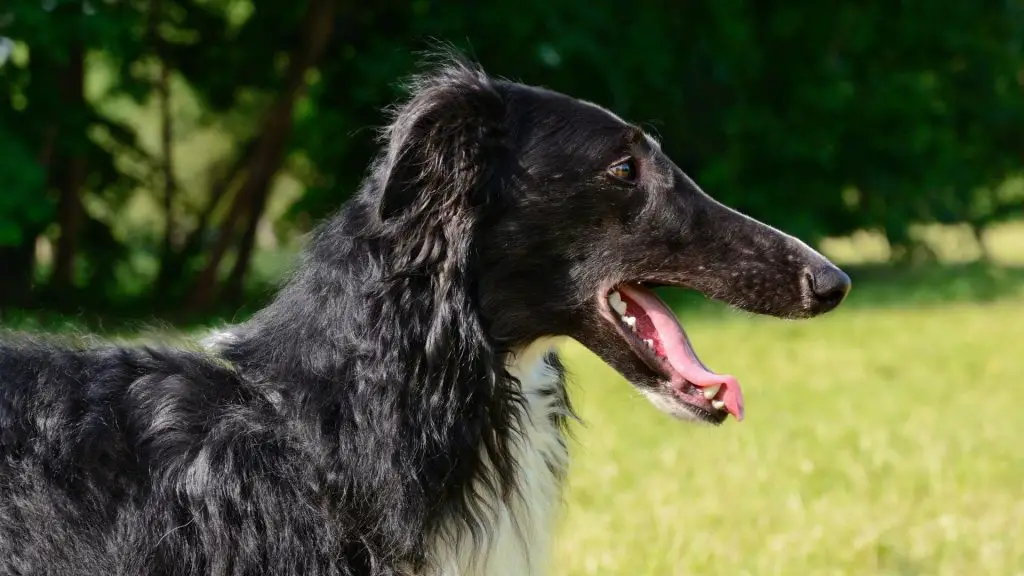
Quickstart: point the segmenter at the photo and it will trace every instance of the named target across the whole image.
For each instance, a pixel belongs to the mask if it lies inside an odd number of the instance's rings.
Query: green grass
[[[716,370],[732,372],[744,385],[748,419],[715,428],[695,427],[663,417],[607,366],[576,344],[568,346],[564,355],[576,378],[572,393],[585,425],[577,427],[566,509],[556,545],[556,574],[713,575],[903,574],[996,575],[1024,574],[1024,305],[1024,298],[1010,297],[987,303],[958,303],[908,307],[854,305],[813,321],[788,322],[729,313],[680,313],[703,359]]]

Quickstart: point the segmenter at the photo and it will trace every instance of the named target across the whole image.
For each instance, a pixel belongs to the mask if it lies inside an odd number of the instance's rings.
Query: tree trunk
[[[233,267],[226,281],[223,289],[224,299],[233,306],[240,304],[244,289],[244,283],[251,260],[259,224],[265,210],[269,187],[265,187],[254,201],[249,212],[246,230],[244,232]]]
[[[254,141],[249,141],[244,145],[242,154],[237,157],[228,171],[211,186],[206,205],[202,209],[197,225],[186,237],[181,247],[162,260],[154,290],[159,298],[172,293],[173,286],[181,286],[180,280],[184,274],[188,262],[199,253],[205,236],[209,233],[209,227],[213,214],[232,188],[240,173],[250,160],[254,150]]]
[[[189,310],[194,311],[201,311],[207,309],[213,301],[217,273],[221,262],[232,240],[237,222],[244,214],[248,199],[244,185],[236,194],[228,213],[220,227],[216,241],[211,251],[208,262],[200,274],[194,286],[189,302]]]
[[[0,270],[4,271],[4,279],[0,284],[0,312],[10,308],[23,307],[31,304],[32,288],[34,283],[36,242],[42,230],[42,225],[22,227],[22,241],[17,245],[0,247]],[[35,159],[48,175],[47,186],[53,177],[51,166],[53,162],[57,128],[56,124],[51,123],[43,130],[42,143]]]
[[[991,256],[985,238],[985,229],[984,224],[976,222],[970,222],[969,226],[973,237],[979,250],[981,262],[991,262]]]
[[[26,234],[19,245],[0,247],[0,270],[4,270],[4,278],[0,285],[0,311],[12,308],[24,307],[30,303],[35,260],[35,243],[38,234]]]
[[[176,193],[176,183],[174,174],[172,122],[171,118],[169,82],[170,70],[166,63],[162,63],[158,90],[161,98],[161,141],[162,145],[164,185],[163,203],[165,226],[163,243],[161,253],[161,261],[168,259],[173,252],[174,246],[174,239],[177,232],[174,211],[174,200]]]
[[[246,171],[247,177],[235,197],[234,202],[224,222],[206,265],[198,277],[189,299],[189,308],[193,311],[207,310],[215,298],[217,275],[223,258],[233,240],[238,222],[243,215],[259,212],[255,208],[261,197],[269,193],[269,188],[284,159],[288,139],[292,129],[294,105],[305,86],[305,74],[317,61],[325,49],[333,27],[335,0],[310,0],[304,18],[300,45],[290,54],[290,64],[283,89],[265,117],[250,163]]]
[[[80,150],[61,155],[64,164],[58,184],[59,193],[58,212],[60,231],[51,283],[55,296],[62,299],[74,289],[74,267],[77,250],[79,225],[81,220],[82,207],[80,194],[85,175],[85,158]],[[70,109],[79,109],[84,107],[84,50],[81,42],[75,42],[70,53],[67,69],[62,71],[60,81],[61,103]],[[72,139],[83,138],[84,134],[76,133],[82,126],[69,126],[66,137]]]
[[[174,173],[173,148],[173,130],[171,108],[170,81],[171,70],[164,56],[164,41],[159,32],[159,24],[163,16],[161,0],[150,0],[147,27],[147,35],[152,53],[160,62],[159,75],[154,83],[154,90],[160,99],[162,177],[164,187],[162,201],[165,229],[160,254],[160,265],[155,288],[156,294],[161,297],[166,296],[170,289],[169,264],[175,255],[174,239],[177,232],[174,211],[174,200],[177,188]]]

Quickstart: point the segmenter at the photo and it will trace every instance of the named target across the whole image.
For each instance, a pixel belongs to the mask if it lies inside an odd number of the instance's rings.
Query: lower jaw
[[[635,334],[627,334],[621,328],[617,327],[626,343],[636,357],[656,375],[658,387],[653,393],[662,397],[664,401],[655,403],[665,411],[674,412],[681,410],[685,411],[694,419],[717,425],[725,421],[728,417],[728,413],[719,411],[710,406],[701,395],[701,389],[684,379],[682,384],[677,385],[672,382],[682,378],[667,365],[667,360],[653,353],[646,349]],[[675,405],[671,410],[667,410],[668,406],[664,403],[670,403]],[[707,404],[707,406],[700,405],[699,403]]]
[[[723,423],[728,417],[728,413],[718,413],[698,405],[690,403],[685,397],[671,386],[663,383],[656,389],[647,391],[645,395],[652,404],[661,411],[673,417],[686,421],[717,426]]]
[[[728,414],[721,416],[709,404],[705,407],[699,403],[706,403],[700,388],[687,381],[667,366],[667,360],[639,348],[635,343],[631,346],[635,355],[656,374],[661,388],[688,409],[708,415],[712,419],[724,419]],[[681,384],[672,384],[681,380]]]
[[[676,401],[680,403],[684,408],[695,416],[704,421],[715,424],[719,424],[725,421],[728,417],[728,413],[713,409],[712,407],[705,407],[694,403],[693,400],[702,401],[705,399],[698,400],[695,398],[691,399],[688,394],[683,393],[673,386],[669,384],[665,384]],[[688,382],[685,386],[696,390],[700,393],[699,389]]]

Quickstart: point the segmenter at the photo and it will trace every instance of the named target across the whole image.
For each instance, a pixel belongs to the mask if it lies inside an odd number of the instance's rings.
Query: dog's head
[[[413,250],[422,256],[461,246],[484,328],[494,343],[508,350],[548,335],[568,335],[588,347],[649,397],[661,409],[677,417],[720,423],[730,414],[742,419],[742,397],[736,379],[709,371],[698,358],[676,317],[651,289],[662,285],[689,288],[747,311],[787,318],[811,317],[833,309],[845,298],[851,284],[847,275],[801,241],[724,206],[705,194],[666,154],[651,136],[601,107],[551,91],[488,77],[471,65],[456,60],[417,84],[412,99],[399,109],[389,133],[378,211],[382,221],[434,219],[448,248],[434,242]]]

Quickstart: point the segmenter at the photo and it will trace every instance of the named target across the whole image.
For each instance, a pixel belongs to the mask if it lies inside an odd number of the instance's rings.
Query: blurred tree
[[[301,20],[297,42],[288,55],[288,66],[283,83],[274,102],[267,112],[246,171],[247,177],[236,194],[234,202],[222,226],[208,262],[199,276],[191,297],[191,304],[201,309],[209,306],[214,298],[218,267],[236,227],[243,216],[247,220],[235,264],[228,279],[229,297],[236,301],[241,294],[244,277],[253,249],[257,225],[265,208],[272,180],[280,168],[285,156],[287,143],[292,131],[292,122],[295,103],[306,86],[307,73],[316,64],[327,45],[333,28],[335,5],[334,0],[309,0]]]
[[[0,173],[8,174],[16,184],[4,192],[15,209],[0,215],[0,219],[9,222],[10,235],[1,240],[5,269],[13,279],[3,294],[4,303],[24,304],[35,275],[35,247],[37,238],[53,223],[57,224],[59,235],[50,284],[65,298],[72,298],[79,234],[83,223],[82,196],[88,188],[101,194],[118,188],[131,178],[113,169],[113,156],[89,137],[90,126],[104,127],[116,140],[130,144],[131,132],[98,115],[84,99],[84,75],[86,54],[91,49],[131,54],[128,30],[134,21],[129,11],[109,11],[84,19],[83,13],[94,9],[80,2],[14,0],[0,12],[0,21],[7,23],[10,35],[23,42],[31,40],[31,49],[25,45],[20,56],[17,44],[10,60],[0,71],[5,99],[2,123],[12,140],[12,155],[0,159]]]
[[[387,121],[381,110],[400,95],[398,81],[412,71],[426,38],[444,38],[464,48],[495,74],[546,86],[603,104],[657,134],[667,152],[711,194],[740,209],[812,241],[865,229],[882,230],[899,256],[913,253],[915,223],[967,223],[979,237],[991,223],[1021,215],[1023,202],[1001,184],[1022,171],[1024,139],[1024,0],[968,3],[911,1],[833,5],[735,0],[694,2],[585,0],[493,2],[285,0],[6,0],[0,14],[0,54],[0,264],[11,279],[0,288],[0,305],[25,304],[32,299],[112,301],[136,276],[151,285],[137,294],[171,308],[186,302],[195,310],[240,302],[259,231],[282,175],[298,179],[304,189],[292,200],[276,230],[302,230],[352,195],[377,144],[371,132]],[[181,148],[180,144],[202,130],[216,130],[229,144],[219,152]],[[158,215],[129,233],[122,215],[141,206]],[[39,237],[55,245],[53,257],[35,261]],[[193,157],[203,156],[206,177],[196,179]],[[145,145],[146,120],[151,117],[156,139]],[[120,114],[127,101],[139,106],[140,116]],[[32,289],[35,278],[48,278],[47,290]],[[197,110],[190,117],[181,111],[187,101]]]

